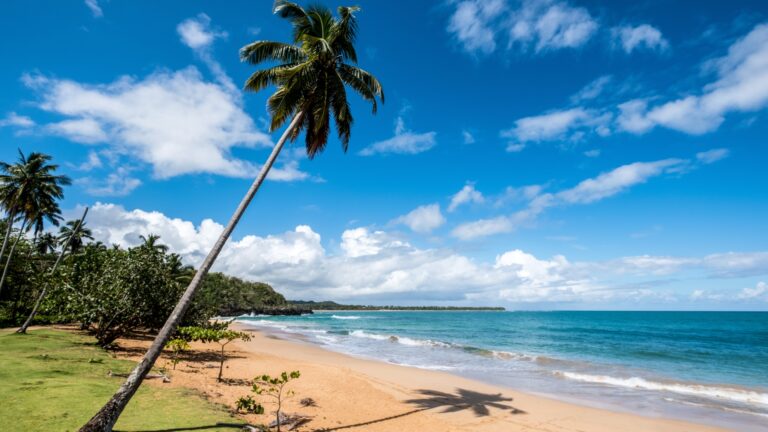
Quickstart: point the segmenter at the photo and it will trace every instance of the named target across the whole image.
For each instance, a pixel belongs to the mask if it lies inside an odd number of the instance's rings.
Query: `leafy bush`
[[[264,407],[256,402],[250,395],[244,397],[240,397],[236,402],[236,408],[238,412],[253,414],[264,414]]]
[[[225,347],[234,340],[250,341],[251,337],[248,333],[231,330],[228,329],[228,322],[222,323],[213,323],[207,326],[200,326],[180,327],[177,331],[180,338],[189,341],[197,341],[205,343],[214,342],[220,345],[220,350],[219,357],[220,359],[220,365],[217,380],[222,380],[224,362],[226,358],[225,353]]]

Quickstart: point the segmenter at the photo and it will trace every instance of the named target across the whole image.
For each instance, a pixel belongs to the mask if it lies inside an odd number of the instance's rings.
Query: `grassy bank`
[[[106,377],[109,370],[122,373],[130,371],[133,362],[111,358],[108,353],[94,346],[91,338],[62,330],[45,329],[32,331],[27,335],[16,335],[10,330],[0,330],[0,422],[5,430],[34,431],[76,431],[113,394],[123,379]],[[234,424],[242,423],[228,414],[224,407],[210,403],[194,392],[144,384],[129,405],[115,428],[120,431],[202,430],[211,431],[228,431],[239,430]],[[231,424],[217,426],[217,423]]]

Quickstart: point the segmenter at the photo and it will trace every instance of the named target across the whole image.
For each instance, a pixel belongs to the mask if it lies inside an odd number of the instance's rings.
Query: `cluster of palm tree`
[[[42,256],[56,252],[57,247],[62,246],[59,256],[50,271],[53,273],[67,250],[71,253],[77,253],[87,240],[93,240],[92,232],[84,224],[84,217],[78,221],[69,221],[60,228],[58,236],[50,232],[45,232],[46,222],[58,227],[62,219],[60,207],[58,203],[63,197],[63,187],[72,183],[67,176],[55,174],[59,166],[51,163],[51,156],[35,152],[26,155],[19,150],[19,159],[14,163],[0,162],[0,205],[6,214],[5,234],[0,252],[0,259],[4,258],[2,274],[0,278],[0,295],[6,283],[8,273],[17,245],[32,230],[34,250]],[[34,318],[40,303],[47,292],[45,287],[41,292],[31,313],[19,332],[24,333]],[[9,250],[8,245],[15,229],[16,233]]]

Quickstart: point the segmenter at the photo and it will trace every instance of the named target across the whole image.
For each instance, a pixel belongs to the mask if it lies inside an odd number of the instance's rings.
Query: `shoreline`
[[[615,411],[609,408],[589,406],[490,384],[450,373],[360,358],[329,350],[312,343],[282,338],[273,333],[235,322],[232,328],[252,334],[252,341],[232,343],[238,351],[284,366],[284,370],[303,369],[309,370],[296,382],[313,380],[309,388],[318,386],[331,394],[345,393],[354,400],[340,406],[329,410],[327,418],[343,413],[342,418],[336,421],[349,426],[378,419],[375,423],[366,424],[365,430],[415,430],[478,431],[496,432],[515,430],[550,431],[583,431],[606,432],[619,430],[628,431],[720,431],[729,429],[673,419]],[[322,406],[337,405],[340,401],[324,401],[325,397],[310,395]],[[337,377],[328,382],[314,373],[324,377]],[[233,361],[229,368],[242,369]],[[271,364],[269,372],[277,372]],[[401,413],[390,419],[393,412]],[[362,413],[367,413],[369,418],[365,419]],[[349,382],[356,382],[351,389]],[[299,397],[303,396],[301,391],[297,390]]]

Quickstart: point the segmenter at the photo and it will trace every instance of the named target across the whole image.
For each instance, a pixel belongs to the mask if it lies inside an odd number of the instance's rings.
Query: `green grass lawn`
[[[109,354],[95,346],[90,338],[61,330],[45,329],[32,331],[27,335],[18,335],[9,330],[0,330],[0,428],[4,431],[76,431],[107,401],[122,382],[121,378],[107,378],[108,371],[128,373],[134,362],[110,358]],[[233,432],[240,429],[234,425],[244,423],[228,415],[224,407],[208,402],[193,391],[155,386],[142,386],[125,410],[116,426],[115,431],[180,431],[193,430]]]

